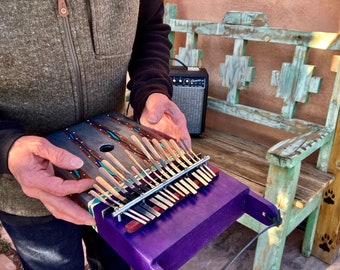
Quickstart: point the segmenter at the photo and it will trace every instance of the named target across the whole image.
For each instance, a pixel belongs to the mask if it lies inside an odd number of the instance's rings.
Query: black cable
[[[222,270],[227,270],[236,260],[254,241],[262,234],[271,228],[275,226],[275,224],[272,224],[272,225],[266,228],[259,233],[244,247],[233,259],[233,260],[226,264],[220,269]]]
[[[278,210],[278,216],[274,218],[271,218],[267,216],[265,217],[274,223],[273,224],[264,229],[253,238],[230,262],[224,265],[221,269],[222,270],[227,270],[236,260],[256,239],[265,232],[275,226],[279,227],[281,225],[282,221],[281,215],[280,214],[280,210]]]
[[[183,62],[176,58],[170,58],[170,60],[174,60],[178,62],[188,70],[188,66],[183,63]]]

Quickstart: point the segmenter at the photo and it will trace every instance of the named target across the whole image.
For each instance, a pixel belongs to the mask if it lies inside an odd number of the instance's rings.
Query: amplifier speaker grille
[[[206,107],[208,87],[208,76],[207,71],[203,68],[187,68],[175,66],[171,68],[170,75],[173,81],[173,95],[172,99],[179,107],[186,117],[187,121],[187,125],[190,135],[195,136],[199,136],[204,132],[205,124]]]

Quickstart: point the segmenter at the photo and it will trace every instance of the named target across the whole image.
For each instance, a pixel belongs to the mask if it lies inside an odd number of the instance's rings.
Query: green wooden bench
[[[335,33],[308,32],[271,28],[265,14],[259,12],[248,13],[228,12],[221,23],[217,23],[176,19],[176,5],[166,4],[165,20],[172,28],[171,41],[176,45],[176,35],[183,32],[186,37],[185,45],[176,57],[188,65],[200,65],[204,59],[204,53],[196,47],[199,36],[220,36],[233,42],[233,51],[227,53],[223,63],[218,63],[223,86],[225,87],[224,97],[220,99],[209,96],[207,107],[217,115],[231,115],[234,121],[249,121],[278,131],[283,131],[292,134],[289,138],[269,147],[256,142],[256,138],[251,140],[231,135],[221,130],[206,128],[203,138],[193,138],[193,151],[210,155],[211,162],[275,204],[281,211],[283,222],[281,226],[270,230],[258,238],[253,269],[279,269],[287,235],[306,220],[305,234],[302,249],[303,255],[310,256],[324,188],[335,178],[327,172],[340,103],[340,63],[336,64],[335,72],[337,73],[329,106],[326,123],[322,125],[301,119],[294,118],[296,109],[298,103],[307,103],[310,94],[318,94],[321,87],[322,78],[314,76],[315,65],[306,65],[310,48],[335,51],[340,50],[340,35]],[[256,67],[252,66],[252,57],[247,55],[247,41],[263,42],[267,44],[276,43],[296,47],[290,63],[283,63],[281,70],[272,71],[270,84],[278,89],[275,97],[283,99],[282,106],[278,113],[272,112],[238,103],[242,91],[247,90],[256,77]],[[263,225],[245,214],[238,221],[256,232],[263,231]],[[308,156],[318,154],[316,165],[306,160]]]

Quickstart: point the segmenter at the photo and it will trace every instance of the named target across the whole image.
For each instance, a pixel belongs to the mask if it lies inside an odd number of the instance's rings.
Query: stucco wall
[[[201,20],[212,22],[220,22],[227,11],[254,11],[263,12],[267,15],[270,27],[307,31],[340,32],[340,0],[287,0],[283,1],[275,0],[249,1],[241,0],[237,1],[219,0],[169,0],[168,3],[174,3],[178,5],[178,18],[182,19]],[[274,44],[261,44],[254,42],[248,42],[247,55],[254,56],[253,64],[256,68],[256,77],[255,82],[251,83],[249,91],[241,91],[240,103],[249,104],[253,106],[273,111],[280,112],[282,100],[275,98],[276,89],[270,85],[271,70],[280,70],[282,62],[291,62],[295,46],[285,46]],[[332,54],[340,54],[340,52],[327,52],[311,49],[308,64],[316,65],[316,75],[324,78],[320,95],[310,95],[309,105],[298,106],[296,116],[323,124],[326,118],[327,108],[335,74],[330,72],[331,58]],[[219,71],[219,64],[223,62],[226,54],[232,54],[232,44],[231,40],[219,37],[205,36],[199,36],[198,47],[203,50],[203,66],[208,70],[210,78],[209,95],[221,98],[226,96],[226,89],[221,86],[221,79],[218,75]],[[207,126],[216,128],[249,138],[255,139],[270,145],[288,136],[287,134],[279,133],[268,128],[260,128],[256,125],[250,124],[244,121],[235,121],[231,118],[208,110],[207,117]],[[183,46],[182,36],[178,36],[175,46],[175,53],[179,46]]]

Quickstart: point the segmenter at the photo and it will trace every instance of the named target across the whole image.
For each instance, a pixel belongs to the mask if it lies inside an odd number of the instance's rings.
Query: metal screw
[[[60,11],[61,14],[65,15],[67,13],[67,9],[65,8],[61,8]]]

